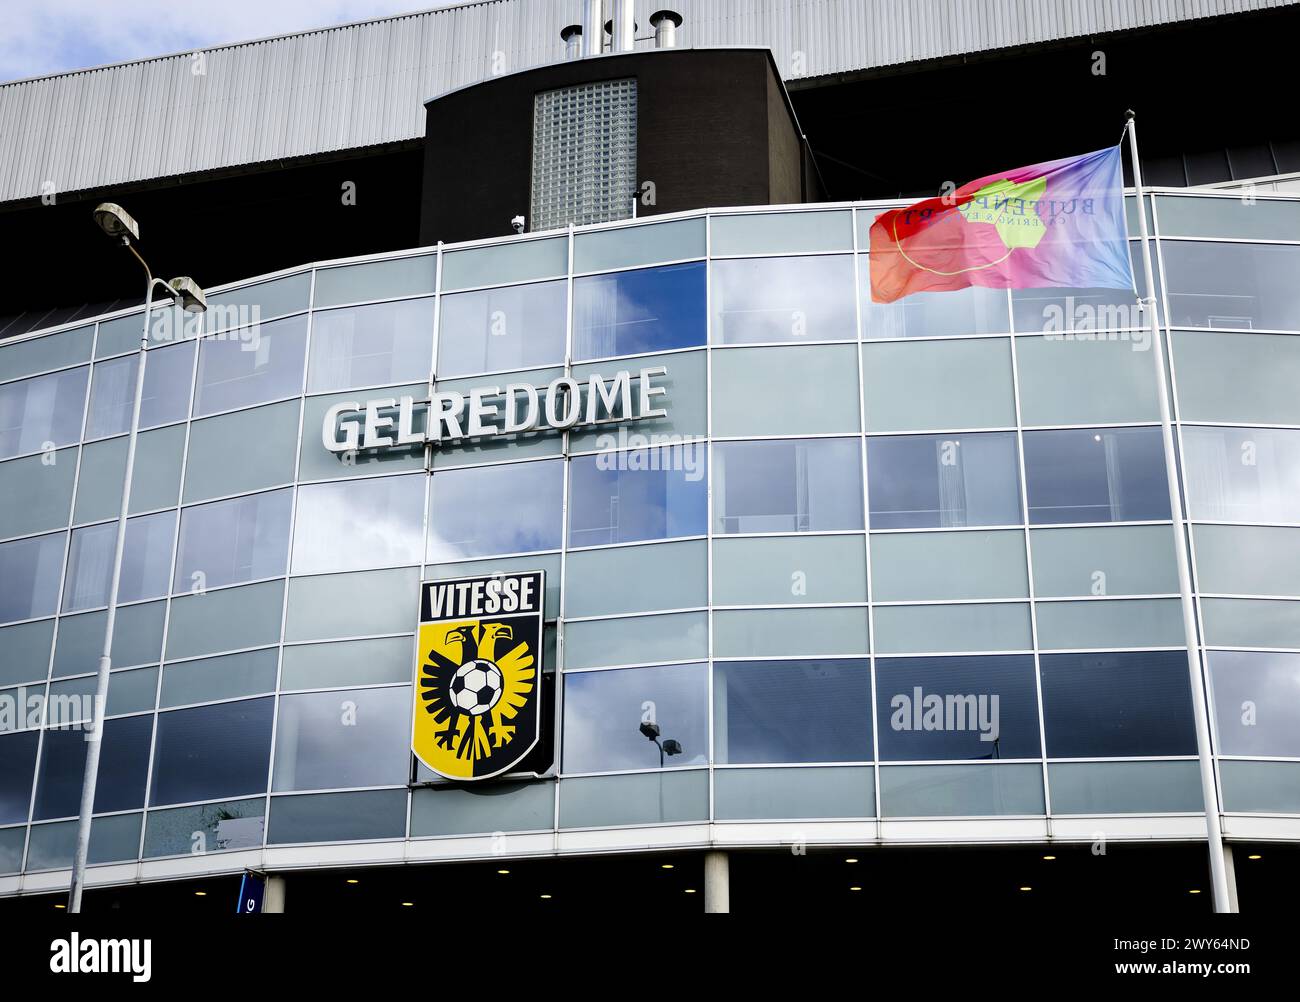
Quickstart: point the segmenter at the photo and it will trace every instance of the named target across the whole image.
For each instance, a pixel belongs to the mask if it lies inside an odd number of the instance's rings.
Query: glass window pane
[[[38,452],[49,447],[47,442],[57,446],[73,443],[80,440],[88,367],[71,369],[0,385],[0,460],[23,454]]]
[[[23,855],[26,839],[27,829],[22,826],[0,830],[0,874],[16,873],[22,869]]]
[[[120,606],[115,622],[112,647],[112,665],[117,668],[156,663],[160,658],[166,602]],[[60,617],[52,677],[58,678],[96,671],[102,651],[107,615],[105,609],[97,612]],[[178,623],[174,614],[171,623]]]
[[[248,285],[208,295],[208,310],[204,313],[205,327],[208,332],[239,326],[305,310],[309,307],[312,275],[309,270],[280,278]]]
[[[707,477],[704,447],[693,444],[575,457],[570,461],[569,546],[584,546],[706,534],[707,524]]]
[[[166,648],[167,659],[186,658],[276,643],[279,639],[284,585],[281,580],[176,598],[171,601]]]
[[[411,637],[392,637],[378,639],[289,646],[284,649],[280,685],[282,690],[325,688],[349,685],[365,685],[409,681],[412,673],[413,642]]]
[[[409,767],[409,721],[411,710],[410,686],[344,690],[281,697],[276,737],[273,791],[324,789],[406,784]]]
[[[505,287],[442,296],[437,370],[440,378],[471,374],[560,364],[564,362],[567,312],[567,282],[561,281]]]
[[[1252,595],[1300,596],[1300,529],[1279,527],[1253,526],[1199,525],[1194,528],[1199,590],[1203,592]]]
[[[1027,597],[1028,589],[1024,535],[1019,530],[874,534],[871,539],[872,582],[876,601],[916,601],[946,599],[1004,598]]]
[[[1179,591],[1171,526],[1149,526],[1106,526],[1031,530],[1031,539],[1035,592],[1038,597],[1109,595],[1170,594]]]
[[[92,864],[134,860],[137,856],[142,815],[136,813],[95,818],[92,824],[88,860]],[[77,836],[77,824],[74,820],[56,823],[32,826],[26,866],[28,871],[48,869],[65,869],[72,866]]]
[[[151,350],[147,354],[144,389],[141,400],[140,429],[183,420],[189,415],[194,351],[193,341]],[[90,409],[85,432],[87,439],[129,432],[134,396],[139,353],[96,363],[92,383]]]
[[[197,587],[211,588],[284,574],[287,556],[292,490],[280,490],[187,508],[182,513],[174,592],[187,592]]]
[[[1268,424],[1300,424],[1300,396],[1294,389],[1300,382],[1300,340],[1285,335],[1239,334],[1182,331],[1173,333],[1173,348],[1177,374],[1180,415],[1183,420]]]
[[[568,559],[566,574],[568,591],[565,597],[565,613],[572,618],[703,606],[707,604],[707,543],[695,541],[597,549],[572,553]]]
[[[1025,466],[1030,523],[1035,524],[1157,520],[1171,517],[1160,428],[1138,428],[1113,428],[1028,432],[1024,434]]]
[[[1032,641],[1028,606],[1016,603],[891,606],[876,607],[874,615],[877,654],[991,651],[1015,651],[1032,649]]]
[[[823,661],[717,662],[714,671],[714,761],[721,763],[861,762],[873,759],[871,721],[871,671],[867,660],[829,660]]]
[[[568,269],[568,242],[566,237],[541,239],[518,239],[505,243],[445,252],[443,258],[442,291],[448,291],[564,276]]]
[[[154,710],[158,668],[154,667],[125,670],[115,670],[111,674],[105,712],[109,717]],[[47,719],[51,722],[90,722],[97,680],[94,674],[68,680],[52,682],[50,689],[51,708]],[[79,700],[68,700],[75,696]]]
[[[555,790],[552,783],[512,783],[494,782],[419,789],[413,791],[411,803],[411,837],[479,834],[483,833],[550,830],[554,827]]]
[[[862,348],[865,404],[868,431],[902,431],[1011,426],[1016,424],[1009,338],[877,343]]]
[[[431,369],[434,319],[434,298],[424,298],[317,312],[313,315],[308,376],[308,392],[342,390],[354,387],[379,386],[427,378]]]
[[[285,631],[286,641],[316,640],[388,634],[407,633],[413,628],[419,573],[415,567],[295,579],[291,580]]]
[[[564,678],[563,770],[571,773],[661,768],[660,749],[639,729],[643,723],[658,724],[665,753],[662,765],[672,767],[702,764],[708,761],[707,668],[703,663],[570,674]],[[667,755],[669,739],[677,741],[681,751]]]
[[[1173,325],[1213,328],[1300,330],[1300,287],[1293,279],[1300,265],[1300,246],[1239,243],[1217,243],[1186,241],[1164,241],[1160,249],[1167,277],[1170,318]]]
[[[90,357],[95,325],[93,323],[83,327],[21,341],[11,341],[0,347],[0,382],[87,361]]]
[[[407,794],[405,790],[381,790],[375,791],[274,797],[272,804],[267,840],[269,844],[304,842],[354,841],[404,837],[406,827]]]
[[[176,512],[169,511],[128,519],[118,597],[118,602],[129,602],[166,595],[175,532]],[[69,612],[107,605],[117,536],[117,523],[113,522],[77,529],[72,533],[64,591],[63,612]]]
[[[702,611],[672,614],[573,622],[565,624],[565,667],[570,669],[671,661],[708,656],[707,614]]]
[[[256,695],[275,691],[278,653],[274,647],[219,657],[168,664],[163,670],[160,704],[162,708]]]
[[[0,649],[6,653],[0,660],[0,685],[22,683],[44,678],[48,673],[54,621],[46,620],[41,622],[26,623],[0,629]]]
[[[267,783],[274,698],[262,698],[159,713],[150,800],[152,806],[247,795],[265,792]]]
[[[870,528],[925,528],[1017,524],[1022,521],[1015,433],[981,433],[977,434],[876,437],[868,439]]]
[[[1006,291],[975,286],[953,291],[914,294],[894,303],[882,304],[871,302],[868,269],[864,260],[860,270],[863,289],[862,309],[864,337],[870,339],[973,334],[1005,333],[1010,330]]]
[[[186,428],[183,424],[141,433],[138,439],[129,510],[132,514],[176,505],[180,490],[181,470],[186,438]],[[126,436],[89,444],[83,447],[73,516],[76,523],[116,518],[119,511],[127,448]]]
[[[312,485],[300,487],[294,534],[292,569],[295,574],[368,569],[375,567],[419,563],[423,534],[423,477],[400,476]]]
[[[1132,291],[1092,287],[1066,289],[1052,288],[1012,289],[1012,313],[1016,332],[1048,335],[1049,339],[1059,339],[1066,334],[1075,333],[1085,343],[1097,343],[1098,332],[1102,332],[1100,339],[1121,342],[1143,352],[1149,347],[1149,326],[1143,331],[1144,323]],[[1135,262],[1135,276],[1140,286],[1144,285],[1140,262]],[[1140,245],[1134,242],[1130,247],[1134,255],[1140,255]]]
[[[1169,762],[1117,762],[1049,763],[1048,774],[1054,814],[1186,813],[1203,811],[1203,801],[1196,761],[1173,761]]]
[[[144,858],[204,854],[208,852],[242,849],[259,848],[263,845],[265,800],[259,798],[148,812],[144,845]]]
[[[880,755],[882,760],[934,760],[1040,758],[1037,688],[1032,654],[986,657],[883,658],[876,661],[877,709]]]
[[[299,454],[298,481],[333,479],[407,470],[423,470],[425,463],[425,445],[424,441],[405,447],[330,452],[322,447],[322,428],[325,415],[334,405],[350,401],[356,402],[357,393],[313,397],[303,400],[302,434]],[[385,390],[382,396],[395,402],[392,408],[378,406],[378,414],[387,417],[397,417],[396,401],[403,396],[411,396],[414,400],[427,399],[427,384],[412,385]],[[424,434],[425,409],[417,407],[413,410],[412,431]],[[351,418],[341,417],[339,423],[364,421],[364,414],[354,414]]]
[[[159,306],[155,300],[148,332],[150,349],[195,338],[203,331],[206,314],[188,313],[171,304]],[[95,353],[96,359],[138,351],[141,341],[143,313],[132,313],[99,322]]]
[[[845,656],[868,654],[868,617],[866,608],[804,608],[718,611],[714,615],[714,654],[720,657],[813,656]]]
[[[1273,652],[1213,651],[1208,653],[1216,728],[1216,750],[1222,754],[1247,756],[1300,758],[1300,654]]]
[[[18,733],[0,735],[0,824],[22,823],[27,821],[40,732],[33,730]]]
[[[200,416],[296,395],[302,392],[304,354],[306,342],[307,317],[299,316],[221,335],[207,336],[200,343],[196,394],[194,414]]]
[[[1182,434],[1190,514],[1191,518],[1243,522],[1300,522],[1300,429],[1183,427]]]
[[[574,273],[611,269],[704,256],[706,247],[705,221],[702,217],[674,221],[621,227],[577,233],[574,239]]]
[[[0,623],[36,618],[54,614],[58,601],[59,579],[63,561],[65,534],[61,532],[48,535],[22,539],[0,544]]]
[[[431,477],[429,528],[427,560],[432,563],[463,557],[558,549],[561,544],[564,463],[557,460],[438,471]]]
[[[702,821],[709,817],[709,791],[708,772],[703,769],[662,773],[647,773],[562,780],[560,784],[559,823],[562,828],[574,828]]]
[[[713,544],[713,601],[715,605],[763,605],[865,602],[867,598],[865,545],[862,535],[831,536],[769,537],[738,539],[717,538]]]
[[[65,527],[68,523],[77,469],[77,450],[73,448],[9,461],[0,464],[0,537],[23,535]]]
[[[861,427],[856,349],[849,345],[800,347],[732,348],[712,352],[712,400],[713,434],[718,436],[856,433]]]
[[[1049,758],[1195,755],[1196,745],[1187,656],[1183,651],[1143,652],[1045,655],[1040,658],[1044,725]]]
[[[526,563],[516,557],[466,561],[425,566],[425,580],[442,580],[456,578],[489,575],[499,571],[512,572],[518,571]],[[544,607],[544,615],[547,620],[553,620],[559,615],[560,603],[560,554],[533,554],[526,559],[527,569],[542,570],[546,573]]]
[[[977,764],[905,766],[887,766],[880,769],[881,803],[882,815],[886,817],[966,817],[1043,814],[1045,810],[1041,766],[1037,764]]]
[[[744,254],[791,253],[842,250],[851,250],[853,246],[852,219],[849,211],[801,211],[765,212],[712,217],[711,252],[715,256]]]
[[[313,305],[318,308],[343,304],[424,294],[434,292],[436,279],[436,255],[420,255],[317,270]]]
[[[1178,599],[1144,600],[1127,599],[1114,601],[1090,601],[1038,603],[1036,610],[1039,646],[1043,649],[1172,646],[1185,643],[1181,607]]]
[[[94,811],[98,813],[135,809],[143,805],[153,721],[152,714],[104,720]],[[45,730],[33,817],[38,820],[78,816],[87,748],[87,731],[80,728]]]
[[[578,360],[659,351],[704,344],[706,331],[705,304],[705,266],[702,262],[583,277],[573,280],[573,357]]]
[[[714,260],[712,270],[712,335],[714,344],[730,344],[795,341],[856,340],[856,316],[853,298],[853,261],[851,255]]]
[[[716,443],[714,447],[714,531],[720,533],[821,531],[861,529],[863,525],[863,494],[861,476],[861,445],[859,439],[782,440]]]
[[[634,366],[629,361],[630,383],[633,400],[637,400],[641,385],[639,369],[663,367],[667,372],[652,378],[653,389],[667,391],[654,399],[657,406],[668,413],[665,417],[636,420],[624,430],[616,427],[574,428],[569,432],[569,447],[572,452],[607,449],[656,443],[654,436],[705,436],[707,431],[706,377],[707,365],[705,350],[646,356],[637,359]],[[606,376],[612,371],[610,362],[578,364],[573,367],[573,376],[583,387],[592,374]],[[598,416],[622,417],[622,408],[617,406],[613,414],[601,400],[598,405]],[[670,438],[661,438],[656,441],[677,441]],[[587,398],[584,388],[584,405]]]
[[[1149,333],[1144,333],[1141,340],[1067,340],[1057,337],[1019,337],[1016,342],[1022,422],[1027,425],[1046,425],[1158,420],[1159,414]],[[1183,372],[1179,371],[1180,393]]]
[[[1223,806],[1226,811],[1292,814],[1300,813],[1300,764],[1287,762],[1221,761],[1220,774],[1223,790]],[[1201,810],[1202,801],[1197,787],[1194,805],[1188,810]],[[1185,763],[1194,769],[1197,763]]]
[[[725,769],[714,772],[714,817],[721,820],[825,818],[869,818],[874,816],[874,778],[871,768],[839,768],[760,769]]]
[[[295,455],[298,444],[299,401],[295,400],[192,422],[183,495],[185,503],[292,483],[295,477]],[[319,451],[321,442],[317,439],[313,443]]]

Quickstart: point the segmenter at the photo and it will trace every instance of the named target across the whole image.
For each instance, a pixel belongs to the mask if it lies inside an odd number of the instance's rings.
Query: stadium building
[[[266,910],[492,908],[769,912],[793,907],[933,909],[936,900],[983,911],[1209,910],[1220,839],[1230,908],[1282,909],[1300,866],[1300,340],[1300,126],[1275,112],[1300,14],[1289,2],[770,2],[495,0],[0,85],[0,229],[10,250],[0,307],[0,915],[50,911],[67,900],[144,317],[139,264],[95,227],[94,207],[117,202],[139,220],[143,257],[204,286],[207,313],[152,312],[87,877],[86,910],[234,911],[247,874]],[[880,212],[996,170],[1101,149],[1119,141],[1126,108],[1136,109],[1182,504],[1170,505],[1153,337],[1129,293],[1094,289],[962,290],[871,302],[867,231]],[[1183,617],[1176,536],[1185,532],[1194,616]],[[1141,262],[1139,207],[1128,195],[1132,260]]]

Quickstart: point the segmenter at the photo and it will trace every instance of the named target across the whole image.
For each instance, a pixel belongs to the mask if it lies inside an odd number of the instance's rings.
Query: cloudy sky
[[[0,82],[279,34],[380,16],[451,5],[458,0],[4,0],[0,8]]]

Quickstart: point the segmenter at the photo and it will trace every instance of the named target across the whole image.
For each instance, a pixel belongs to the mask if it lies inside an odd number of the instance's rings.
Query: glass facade
[[[95,862],[109,863],[331,842],[454,838],[498,832],[571,833],[641,825],[828,820],[888,824],[1068,822],[1073,817],[1194,815],[1200,808],[1196,745],[1149,336],[1132,319],[1123,297],[1092,290],[972,290],[871,305],[862,237],[878,206],[699,214],[365,260],[256,282],[224,294],[262,306],[262,323],[151,348],[105,733]],[[1299,821],[1300,589],[1300,318],[1294,276],[1300,232],[1269,243],[1233,215],[1271,210],[1210,195],[1177,198],[1181,223],[1210,207],[1194,239],[1160,232],[1161,195],[1154,212],[1162,336],[1166,337],[1222,809],[1292,823]],[[130,313],[0,346],[0,364],[41,337],[82,340],[64,367],[0,380],[0,710],[92,691],[105,607],[134,362]],[[418,582],[539,567],[548,571],[545,759],[502,784],[488,803],[415,768],[408,746]],[[332,403],[638,370],[666,366],[663,419],[365,455],[326,452],[320,422]],[[80,733],[13,711],[0,714],[0,838],[9,872],[64,867],[84,748]],[[679,745],[662,760],[638,728],[650,720]]]

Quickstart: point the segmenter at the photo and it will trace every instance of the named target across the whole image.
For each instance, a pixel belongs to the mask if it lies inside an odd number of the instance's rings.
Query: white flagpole
[[[1235,912],[1227,885],[1225,854],[1212,757],[1203,671],[1198,638],[1186,534],[1187,528],[1182,501],[1170,408],[1164,349],[1156,308],[1154,275],[1150,249],[1145,199],[1136,137],[1134,112],[1130,110],[1126,115],[1134,184],[1137,201],[1146,294],[1139,299],[1150,332],[1156,376],[1163,447],[1171,512],[1197,744],[1200,780],[1205,811],[1214,908],[1216,912]]]

